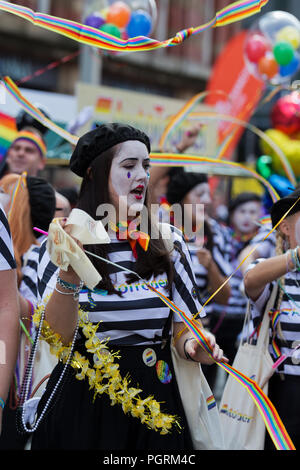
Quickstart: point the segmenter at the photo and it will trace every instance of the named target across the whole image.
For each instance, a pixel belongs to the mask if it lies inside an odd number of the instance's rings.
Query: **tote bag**
[[[218,408],[211,390],[206,380],[199,363],[187,360],[180,357],[174,344],[174,340],[172,337],[171,346],[171,350],[173,363],[177,382],[180,394],[192,439],[195,450],[224,450],[224,444],[223,435]]]
[[[263,450],[265,438],[265,424],[253,400],[244,387],[232,377],[229,376],[225,385],[220,405],[220,417],[224,432],[224,442],[226,450]],[[265,309],[256,346],[250,343],[248,338],[246,342],[240,345],[233,363],[233,367],[256,382],[267,396],[268,391],[268,381],[275,371],[273,368],[273,361],[269,353],[269,326],[270,322],[269,311],[274,307],[278,289],[277,282],[273,288],[270,298]],[[248,302],[247,312],[245,322],[249,321],[250,313],[250,302]]]

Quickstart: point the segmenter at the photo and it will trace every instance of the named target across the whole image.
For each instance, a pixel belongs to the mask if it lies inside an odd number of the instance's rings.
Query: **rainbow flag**
[[[18,132],[16,126],[15,118],[12,117],[3,113],[0,113],[0,160],[2,160],[7,150],[15,138]]]

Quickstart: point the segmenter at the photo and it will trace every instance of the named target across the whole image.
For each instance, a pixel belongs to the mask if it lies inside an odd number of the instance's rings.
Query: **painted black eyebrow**
[[[125,161],[129,160],[133,161],[137,161],[138,159],[139,158],[131,157],[125,157],[127,158],[123,158],[125,159],[123,160],[119,163],[123,163]],[[142,161],[144,162],[148,162],[149,161],[150,163],[150,158],[146,158]]]

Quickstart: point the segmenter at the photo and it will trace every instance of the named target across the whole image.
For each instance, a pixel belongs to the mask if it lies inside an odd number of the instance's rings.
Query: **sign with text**
[[[91,129],[93,125],[102,123],[115,122],[121,122],[129,124],[142,130],[148,135],[151,141],[151,145],[153,152],[158,151],[160,138],[171,117],[179,111],[184,105],[186,101],[162,96],[103,86],[96,86],[88,84],[80,83],[77,86],[78,112],[87,106],[94,106],[94,114],[93,119],[89,121],[87,125],[81,129],[81,135]],[[188,149],[189,154],[194,154],[213,157],[216,153],[217,137],[217,123],[213,122],[206,123],[201,130],[194,146]],[[176,144],[180,141],[182,135],[188,128],[195,124],[187,119],[171,135],[166,145],[165,152],[174,152]],[[200,104],[194,111],[212,110],[209,106]]]

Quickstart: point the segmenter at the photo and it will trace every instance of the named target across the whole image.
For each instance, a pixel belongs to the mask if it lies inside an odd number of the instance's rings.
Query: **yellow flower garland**
[[[123,379],[119,370],[119,364],[115,363],[115,359],[121,357],[116,353],[111,353],[108,348],[106,342],[100,340],[96,335],[98,325],[94,325],[88,321],[88,314],[79,308],[79,326],[87,339],[85,345],[88,352],[93,354],[94,363],[92,368],[88,359],[77,351],[75,351],[71,360],[70,365],[75,369],[79,369],[75,377],[79,380],[83,380],[87,378],[91,389],[94,389],[94,401],[98,395],[105,393],[109,396],[112,405],[118,404],[122,406],[124,413],[129,413],[134,417],[139,419],[151,429],[158,431],[163,435],[168,434],[174,424],[181,428],[175,416],[162,413],[160,409],[160,403],[155,400],[152,396],[142,399],[139,395],[142,390],[130,386],[130,379],[128,375]],[[63,345],[60,335],[54,332],[46,320],[44,320],[41,330],[41,338],[49,344],[51,353],[57,356],[59,360],[65,363],[70,353],[71,344],[67,346]],[[42,305],[37,307],[33,316],[34,323],[38,326],[45,307],[46,306]]]

